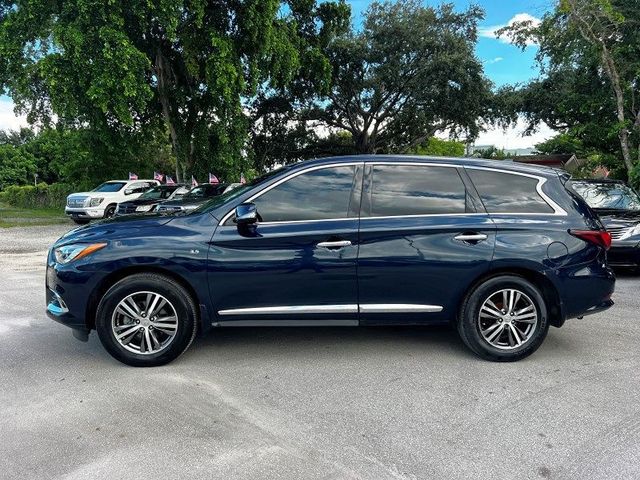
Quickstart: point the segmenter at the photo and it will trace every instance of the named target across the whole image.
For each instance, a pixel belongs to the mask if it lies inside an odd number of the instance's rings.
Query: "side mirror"
[[[251,203],[244,203],[237,206],[235,210],[235,216],[234,221],[238,226],[245,225],[255,224],[258,220],[258,215],[257,210],[255,204]]]
[[[135,192],[133,191],[135,190],[130,189],[126,189],[124,192],[125,195],[129,195]]]

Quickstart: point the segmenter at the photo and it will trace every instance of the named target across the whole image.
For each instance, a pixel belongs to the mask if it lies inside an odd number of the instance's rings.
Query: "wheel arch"
[[[100,301],[109,288],[122,279],[135,274],[146,273],[155,273],[169,278],[177,282],[188,292],[195,304],[199,307],[196,313],[199,330],[203,331],[205,324],[204,319],[207,311],[203,311],[204,307],[196,291],[190,283],[182,276],[170,270],[154,266],[130,266],[119,270],[112,272],[103,279],[94,289],[90,294],[86,309],[85,321],[89,329],[95,329],[95,318],[98,306]]]
[[[503,275],[515,275],[521,277],[535,285],[541,292],[547,307],[549,318],[549,323],[556,327],[561,327],[565,320],[563,304],[557,289],[551,280],[544,274],[536,270],[522,267],[508,267],[504,267],[496,268],[484,273],[473,281],[464,294],[465,298],[482,283],[492,278]],[[462,300],[458,304],[462,304]]]

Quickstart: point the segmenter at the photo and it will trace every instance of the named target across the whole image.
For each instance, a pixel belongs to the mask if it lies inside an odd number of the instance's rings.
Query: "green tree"
[[[357,153],[407,152],[422,144],[438,131],[448,130],[455,134],[463,132],[472,139],[479,132],[478,119],[486,113],[490,91],[490,82],[485,78],[481,64],[473,54],[477,36],[477,22],[484,17],[482,11],[476,7],[457,13],[451,4],[444,4],[438,8],[426,7],[416,0],[388,3],[373,3],[366,12],[361,30],[352,30],[330,43],[327,52],[332,68],[332,86],[326,96],[316,96],[313,108],[303,114],[308,121],[316,120],[330,130],[349,132]]]
[[[449,157],[461,157],[465,156],[465,144],[459,141],[442,139],[435,137],[431,137],[424,143],[407,153],[414,153],[420,155],[427,155]]]
[[[605,155],[616,155],[621,161],[621,171],[627,175],[632,172],[640,156],[640,31],[640,6],[637,0],[559,0],[552,11],[544,16],[540,25],[536,26],[526,22],[515,25],[506,30],[522,48],[533,38],[539,45],[538,58],[542,71],[542,77],[521,88],[507,87],[501,91],[502,106],[507,117],[522,113],[529,119],[530,131],[542,121],[581,140],[585,148],[595,149]]]
[[[49,124],[55,116],[67,126],[90,127],[93,137],[90,143],[99,155],[118,156],[118,150],[143,141],[164,127],[176,158],[176,175],[180,178],[186,174],[214,170],[239,173],[247,162],[247,120],[241,99],[252,96],[259,85],[284,86],[305,63],[304,54],[317,55],[316,51],[300,49],[299,12],[308,12],[314,0],[290,0],[284,8],[280,0],[247,0],[243,1],[185,0],[106,2],[95,0],[72,0],[61,2],[42,0],[0,0],[0,89],[10,93],[19,111],[28,113],[28,120]]]

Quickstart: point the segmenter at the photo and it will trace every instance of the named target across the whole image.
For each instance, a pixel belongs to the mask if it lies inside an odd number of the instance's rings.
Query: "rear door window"
[[[488,213],[524,213],[533,214],[538,213],[543,214],[554,213],[553,209],[540,195],[537,190],[539,180],[536,178],[504,172],[467,168],[466,171],[474,184]]]
[[[374,217],[441,214],[460,214],[476,211],[469,198],[464,184],[456,168],[449,167],[394,164],[372,166],[369,190],[363,209],[363,215]]]

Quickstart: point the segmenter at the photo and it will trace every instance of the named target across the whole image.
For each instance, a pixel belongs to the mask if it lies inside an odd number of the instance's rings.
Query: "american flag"
[[[245,180],[244,174],[241,174],[240,178],[240,182],[241,184],[245,184],[246,182],[246,178]]]
[[[129,173],[129,180],[138,180],[138,175],[134,173],[130,172]]]
[[[169,176],[167,174],[166,179],[166,185],[174,185],[176,184],[174,180]]]
[[[194,176],[193,175],[191,181],[192,187],[198,186],[198,183]]]
[[[210,173],[209,174],[209,183],[212,184],[219,184],[220,182],[218,178],[214,174]]]
[[[154,171],[154,180],[162,181],[164,177],[164,175],[162,173]]]

